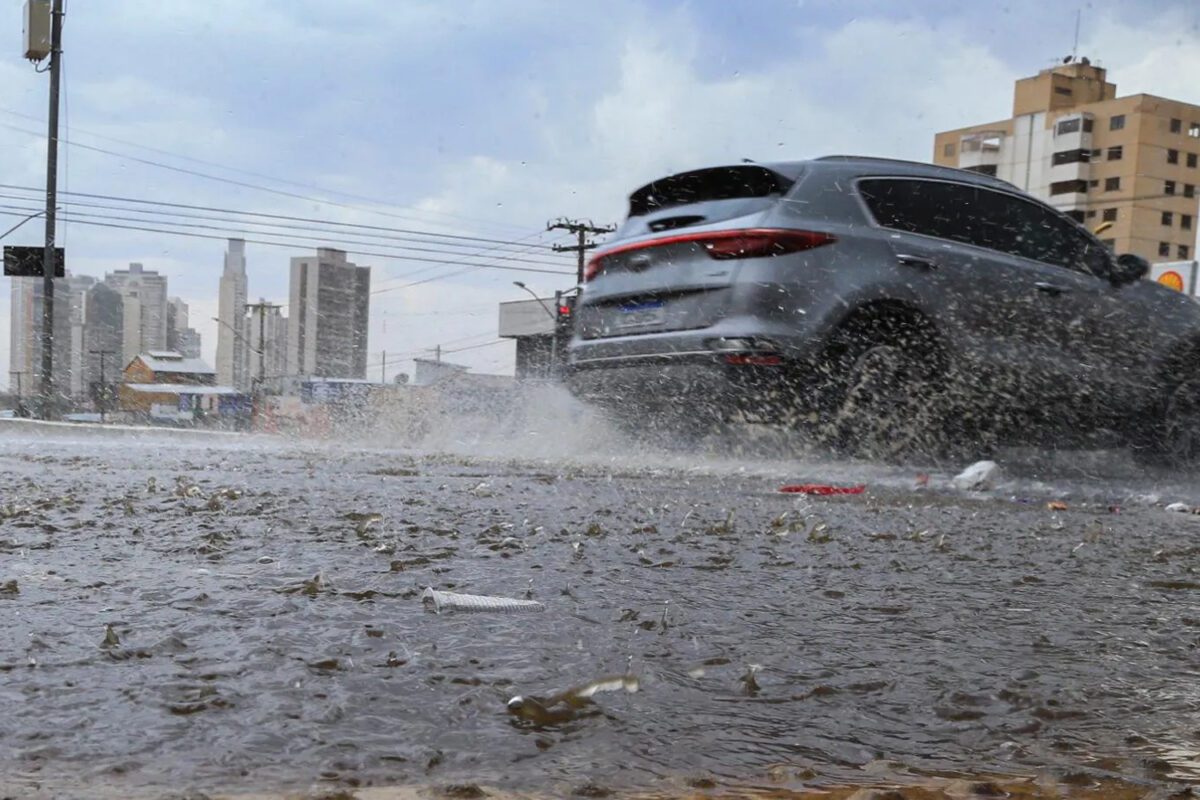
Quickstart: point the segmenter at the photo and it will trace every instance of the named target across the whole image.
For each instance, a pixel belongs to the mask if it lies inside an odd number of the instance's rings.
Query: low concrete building
[[[519,379],[552,377],[554,360],[564,355],[556,352],[555,333],[555,297],[501,303],[499,307],[499,318],[498,335],[502,338],[510,338],[516,340],[516,354],[515,375]]]

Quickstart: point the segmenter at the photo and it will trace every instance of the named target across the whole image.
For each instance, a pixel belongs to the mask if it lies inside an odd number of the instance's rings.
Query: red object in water
[[[848,486],[838,486],[814,484],[802,484],[800,485],[789,485],[781,487],[779,491],[783,493],[789,493],[824,496],[839,495],[854,495],[861,494],[866,490],[866,485]]]

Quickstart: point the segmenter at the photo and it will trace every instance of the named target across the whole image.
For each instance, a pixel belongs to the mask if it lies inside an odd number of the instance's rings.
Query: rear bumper
[[[698,351],[679,353],[617,357],[573,363],[566,367],[564,381],[570,391],[584,401],[626,413],[673,411],[725,419],[740,414],[765,420],[779,418],[803,405],[806,379],[811,374],[806,365],[786,360],[776,365],[728,364],[726,354]]]

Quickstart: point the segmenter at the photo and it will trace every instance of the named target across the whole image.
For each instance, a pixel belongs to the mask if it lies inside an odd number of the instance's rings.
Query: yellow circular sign
[[[1184,291],[1184,281],[1182,276],[1177,272],[1172,270],[1168,270],[1158,277],[1157,282],[1180,293]]]

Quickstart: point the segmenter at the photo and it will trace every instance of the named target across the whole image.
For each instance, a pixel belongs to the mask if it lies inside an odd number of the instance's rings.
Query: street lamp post
[[[42,209],[24,218],[2,234],[0,234],[0,239],[4,238],[18,229],[26,223],[30,221],[46,214],[46,210]]]

